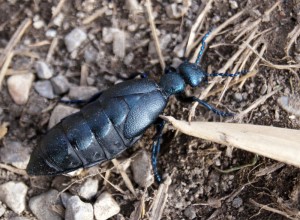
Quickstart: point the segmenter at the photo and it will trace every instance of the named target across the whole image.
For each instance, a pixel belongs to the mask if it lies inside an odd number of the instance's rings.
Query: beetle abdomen
[[[135,81],[125,82],[106,91],[97,100],[86,105],[80,111],[65,118],[48,132],[42,139],[39,145],[34,150],[27,168],[28,175],[52,175],[70,172],[82,167],[88,167],[113,158],[135,143],[148,127],[154,122],[165,107],[167,101],[154,82],[146,80],[137,80]],[[120,96],[118,93],[123,90],[128,92]],[[135,87],[140,87],[139,91],[134,90]]]

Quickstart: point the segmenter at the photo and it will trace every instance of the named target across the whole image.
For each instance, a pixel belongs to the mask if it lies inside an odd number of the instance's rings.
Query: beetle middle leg
[[[218,115],[223,117],[234,116],[234,114],[229,112],[224,112],[217,109],[206,102],[194,96],[187,97],[183,96],[177,96],[177,98],[179,101],[188,102],[195,102],[195,101],[207,108],[209,110]]]
[[[161,183],[162,180],[161,177],[158,172],[157,165],[157,160],[160,149],[160,143],[162,136],[162,132],[165,125],[165,121],[159,118],[156,127],[156,133],[153,144],[152,149],[152,154],[151,158],[153,170],[153,173],[157,182],[160,183]]]

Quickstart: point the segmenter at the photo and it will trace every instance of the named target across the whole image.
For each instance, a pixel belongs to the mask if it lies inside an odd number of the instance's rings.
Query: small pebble
[[[134,158],[131,165],[132,171],[133,171],[134,181],[142,187],[147,187],[151,185],[154,181],[154,179],[152,173],[152,168],[149,154],[145,151],[140,151]]]
[[[236,92],[235,94],[234,92],[234,97],[232,97],[236,100],[234,101],[241,102],[243,99],[243,97],[241,93]]]
[[[293,95],[291,96],[281,96],[277,101],[280,106],[286,111],[291,114],[295,114],[293,115],[300,117],[300,96],[298,95]]]
[[[172,38],[171,34],[168,34],[164,35],[164,36],[160,38],[160,46],[162,51],[166,49],[167,49],[169,43],[171,42]]]
[[[125,65],[129,66],[132,62],[134,59],[134,54],[132,53],[130,53],[126,55],[123,61]]]
[[[120,30],[116,30],[114,33],[113,42],[113,53],[118,57],[122,59],[123,59],[125,55],[126,39],[126,33],[124,31]]]
[[[45,22],[42,20],[37,20],[39,21],[34,21],[33,23],[33,27],[36,29],[40,29],[45,26]]]
[[[187,207],[184,211],[184,215],[189,219],[194,219],[198,216],[196,216],[196,211],[194,207],[192,206]]]
[[[47,192],[34,197],[29,200],[29,207],[30,209],[37,218],[42,220],[43,219],[60,220],[64,219],[62,217],[56,210],[62,210],[63,208],[61,204],[60,199],[58,195],[58,191],[56,190],[51,190]],[[56,207],[55,208],[55,209],[52,208]]]
[[[214,24],[218,23],[221,19],[219,15],[215,15],[212,19],[212,23]]]
[[[58,104],[54,109],[50,117],[48,127],[49,129],[53,127],[55,125],[61,121],[61,119],[65,118],[67,116],[79,111],[78,109],[68,106],[60,104]]]
[[[98,191],[98,187],[99,181],[98,179],[88,178],[80,187],[78,190],[78,195],[82,198],[88,200],[92,199],[97,193]]]
[[[96,62],[98,54],[98,51],[93,47],[88,47],[84,52],[84,58],[87,63],[92,63]]]
[[[55,96],[54,94],[52,85],[50,81],[48,80],[44,80],[42,81],[37,81],[34,86],[35,89],[37,93],[41,96],[49,99],[53,99]]]
[[[85,31],[79,28],[74,28],[70,33],[66,35],[64,39],[65,43],[66,46],[68,51],[71,52],[75,50],[79,47],[80,47],[83,42],[87,39],[87,35]]]
[[[16,167],[20,169],[26,169],[28,163],[30,158],[30,149],[25,147],[23,147],[21,143],[16,141],[5,141],[4,143],[4,147],[1,147],[0,150],[0,156],[1,162],[8,164],[11,164]]]
[[[175,3],[171,4],[168,4],[166,8],[166,12],[168,17],[171,18],[177,18],[181,16],[181,13],[178,11],[177,4]]]
[[[93,207],[90,203],[86,203],[82,202],[78,196],[72,196],[72,197],[68,199],[68,203],[66,209],[65,215],[65,219],[70,220],[93,220]]]
[[[231,9],[237,9],[238,7],[238,3],[237,2],[233,0],[229,0],[229,2]]]
[[[53,29],[50,29],[46,31],[45,36],[49,38],[53,38],[57,36],[57,31]]]
[[[15,75],[9,77],[7,81],[8,89],[9,92],[12,98],[16,104],[21,105],[26,104],[28,100],[30,88],[34,79],[34,74],[30,73],[27,74]]]
[[[86,100],[90,98],[94,95],[98,93],[100,93],[99,92],[98,88],[89,86],[73,86],[75,87],[71,87],[68,96],[69,96],[71,100]]]
[[[239,208],[243,203],[243,200],[239,197],[235,197],[237,198],[234,198],[232,202],[232,206],[235,208]]]
[[[64,15],[61,13],[59,13],[53,20],[53,24],[59,27],[60,27],[64,19]]]
[[[23,182],[18,182],[10,181],[0,185],[0,200],[4,202],[9,208],[15,212],[15,213],[20,214],[24,211],[26,203],[25,200],[28,188]]]
[[[118,204],[108,192],[103,192],[98,198],[94,204],[94,213],[96,220],[104,220],[108,219],[113,216],[119,213],[120,211],[120,207]]]
[[[58,75],[54,77],[51,80],[51,81],[55,94],[60,95],[65,93],[69,91],[70,87],[70,85],[68,79],[64,76],[62,75]]]
[[[268,88],[267,84],[263,84],[260,91],[260,94],[263,95],[267,92]]]
[[[37,61],[35,64],[35,69],[37,73],[37,76],[41,79],[48,79],[52,77],[53,75],[53,71],[46,62],[42,61]]]
[[[113,28],[104,27],[102,31],[102,38],[103,42],[107,43],[111,43],[113,42],[115,29]]]

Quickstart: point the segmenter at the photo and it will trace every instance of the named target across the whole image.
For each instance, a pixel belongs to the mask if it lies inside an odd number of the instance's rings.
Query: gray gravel
[[[11,181],[0,185],[0,200],[5,203],[8,207],[16,213],[21,214],[25,209],[26,204],[25,203],[25,199],[27,192],[28,188],[23,182],[19,182]]]
[[[68,220],[93,220],[93,207],[90,203],[86,203],[82,202],[78,196],[73,196],[69,198],[68,201],[65,214],[65,219]]]
[[[15,141],[10,141],[8,140],[4,142],[4,147],[0,148],[0,158],[1,162],[5,163],[10,164],[20,169],[26,169],[27,165],[29,161],[30,155],[30,149],[23,146],[22,147],[22,143]]]
[[[54,94],[52,85],[50,81],[48,80],[45,80],[41,81],[37,81],[34,86],[34,87],[38,94],[42,96],[43,97],[50,99],[52,99],[56,96]]]
[[[75,50],[79,47],[80,47],[83,42],[87,39],[87,35],[85,31],[79,28],[74,28],[70,33],[66,35],[64,40],[68,51],[71,52]]]
[[[98,198],[94,204],[94,214],[96,219],[99,220],[105,220],[119,213],[120,211],[120,207],[118,204],[108,192],[103,192]]]
[[[89,178],[81,185],[80,186],[78,190],[78,195],[82,198],[88,200],[92,199],[97,193],[98,191],[99,180],[97,179]]]
[[[133,162],[132,160],[131,166],[133,173],[134,181],[142,187],[146,187],[151,185],[154,181],[154,179],[152,173],[152,169],[150,156],[146,151],[142,150],[135,156]]]
[[[59,214],[53,209],[54,207],[61,210],[63,208],[59,197],[58,196],[58,191],[56,190],[51,190],[47,192],[34,197],[29,200],[29,207],[30,209],[37,218],[41,220],[49,219],[54,220],[59,220],[63,219],[61,215]]]
[[[35,64],[35,68],[37,75],[40,79],[50,79],[53,75],[53,70],[46,62],[42,61],[37,61]]]

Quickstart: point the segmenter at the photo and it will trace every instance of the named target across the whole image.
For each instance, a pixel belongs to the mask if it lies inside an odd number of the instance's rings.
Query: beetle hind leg
[[[156,128],[156,133],[155,138],[153,144],[152,151],[151,162],[152,160],[153,173],[157,182],[160,183],[162,182],[162,179],[158,172],[157,164],[157,160],[160,149],[160,142],[162,137],[162,133],[165,123],[165,121],[161,119],[157,125]]]

